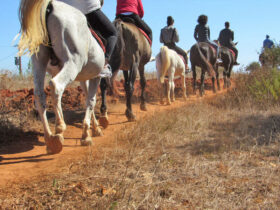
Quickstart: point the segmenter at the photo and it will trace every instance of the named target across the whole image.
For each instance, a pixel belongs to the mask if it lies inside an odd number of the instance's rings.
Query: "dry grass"
[[[120,133],[111,146],[96,147],[78,163],[70,163],[65,173],[46,178],[39,182],[26,184],[16,189],[2,191],[0,199],[0,206],[4,207],[22,208],[65,209],[69,208],[80,209],[183,209],[193,208],[204,209],[246,209],[280,209],[280,198],[279,183],[280,169],[279,153],[280,116],[276,110],[264,111],[260,112],[249,108],[242,112],[238,110],[222,110],[206,102],[175,110],[171,113],[157,113],[151,120],[143,119],[130,128]],[[14,194],[15,190],[19,193]]]
[[[121,132],[112,141],[112,145],[104,145],[91,148],[90,152],[79,162],[70,163],[65,169],[65,173],[41,178],[41,181],[31,182],[9,189],[0,189],[0,208],[29,209],[188,209],[280,209],[280,191],[279,186],[280,178],[280,121],[279,106],[275,105],[266,111],[257,106],[251,106],[254,102],[252,98],[245,100],[244,94],[245,82],[243,87],[241,81],[233,93],[220,98],[202,102],[164,113],[157,113],[151,118],[142,119],[132,126]]]

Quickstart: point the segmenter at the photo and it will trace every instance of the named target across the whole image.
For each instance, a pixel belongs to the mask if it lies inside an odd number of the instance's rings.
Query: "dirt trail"
[[[63,151],[59,154],[53,155],[46,155],[46,148],[45,148],[43,135],[38,135],[38,141],[24,141],[12,146],[7,147],[4,152],[0,153],[0,187],[6,187],[18,183],[22,183],[26,181],[35,180],[43,176],[60,173],[68,170],[69,164],[72,162],[79,161],[91,149],[87,147],[81,147],[79,140],[81,136],[81,122],[77,123],[73,123],[67,126],[67,129],[64,134],[65,138]],[[125,105],[121,103],[114,105],[114,110],[119,110],[117,111],[109,112],[109,117],[110,123],[107,129],[103,130],[104,136],[100,137],[95,137],[94,139],[95,146],[109,145],[119,132],[129,126],[134,122],[128,122],[124,114],[125,109]],[[216,96],[210,91],[206,91],[206,95],[202,98],[192,95],[185,101],[179,97],[171,106],[161,105],[158,103],[151,103],[147,104],[148,111],[146,112],[140,111],[139,104],[134,104],[133,109],[138,119],[148,116],[153,116],[155,112],[172,109],[180,107]],[[216,94],[221,94],[225,93],[225,90],[221,90]]]

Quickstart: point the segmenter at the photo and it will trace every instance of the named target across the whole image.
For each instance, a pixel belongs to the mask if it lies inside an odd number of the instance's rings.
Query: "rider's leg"
[[[112,23],[103,12],[99,9],[85,15],[91,27],[101,33],[101,35],[105,38],[107,42],[106,46],[106,50],[105,57],[107,61],[109,61],[112,54],[117,41],[117,31],[115,27]]]
[[[237,64],[238,51],[236,47],[235,46],[231,46],[231,48],[230,49],[234,51],[235,55],[235,63]]]
[[[135,14],[131,14],[133,15],[129,15],[127,16],[131,18],[135,21],[135,25],[140,28],[147,34],[151,41],[153,40],[152,31],[150,27],[137,15]]]

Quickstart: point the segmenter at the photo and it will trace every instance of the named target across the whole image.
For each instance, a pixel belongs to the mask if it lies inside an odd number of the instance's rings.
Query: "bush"
[[[262,64],[267,66],[276,67],[280,66],[280,43],[278,44],[276,44],[275,47],[274,47],[270,49],[264,49],[260,55],[260,61]]]

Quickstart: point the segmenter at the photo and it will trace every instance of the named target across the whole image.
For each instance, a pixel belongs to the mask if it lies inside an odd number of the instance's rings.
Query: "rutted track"
[[[69,164],[72,162],[78,161],[91,150],[87,147],[80,147],[79,140],[81,136],[81,124],[82,120],[76,120],[66,127],[67,129],[64,134],[65,138],[63,151],[59,154],[53,155],[46,155],[46,153],[43,134],[41,128],[36,140],[30,138],[28,141],[18,141],[11,146],[6,147],[3,151],[0,152],[0,187],[10,186],[13,184],[32,180],[33,181],[37,178],[54,174],[69,170]],[[110,122],[109,127],[105,130],[103,130],[104,136],[100,137],[93,138],[95,145],[110,145],[113,147],[112,143],[117,134],[134,122],[128,122],[124,114],[125,106],[123,103],[119,103],[111,106],[113,111],[109,112],[109,118]],[[190,95],[186,102],[179,98],[170,106],[161,105],[158,103],[147,103],[148,112],[140,111],[139,104],[134,104],[133,109],[138,119],[148,116],[153,116],[155,112],[168,110],[177,108],[185,105],[214,97],[218,94],[222,94],[226,92],[225,90],[220,91],[216,94],[213,94],[212,91],[206,90],[206,95],[202,98],[197,95]],[[82,114],[76,118],[80,119],[83,114]],[[29,137],[22,137],[26,140]]]

